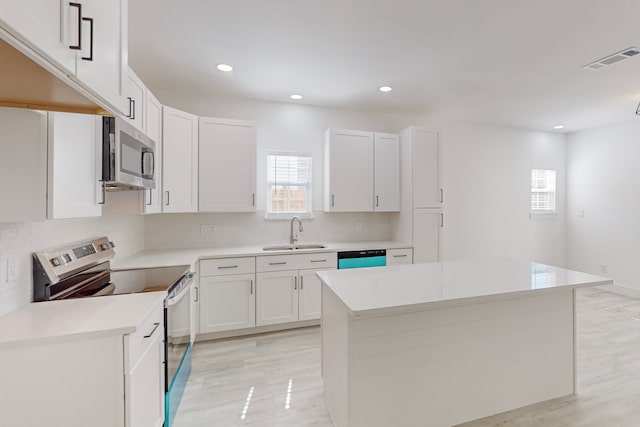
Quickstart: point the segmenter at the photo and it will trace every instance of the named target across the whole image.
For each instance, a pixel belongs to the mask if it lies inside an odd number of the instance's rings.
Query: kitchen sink
[[[327,247],[323,244],[317,243],[305,243],[307,244],[279,245],[274,245],[266,246],[262,248],[265,251],[278,251],[295,250],[299,250],[322,249]]]

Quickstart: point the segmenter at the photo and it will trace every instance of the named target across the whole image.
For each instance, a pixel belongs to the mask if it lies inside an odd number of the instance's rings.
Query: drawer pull
[[[325,259],[321,259],[323,260],[310,260],[311,263],[316,263],[327,262],[327,260]]]
[[[160,323],[154,323],[154,327],[153,328],[149,334],[144,336],[143,338],[145,339],[149,338],[154,334],[158,327],[159,327]]]
[[[269,265],[285,265],[286,263],[286,261],[282,262],[270,262]]]
[[[394,259],[395,258],[407,257],[407,254],[401,254],[397,255],[393,255]]]
[[[238,265],[233,265],[229,266],[219,266],[218,269],[229,269],[238,268]]]

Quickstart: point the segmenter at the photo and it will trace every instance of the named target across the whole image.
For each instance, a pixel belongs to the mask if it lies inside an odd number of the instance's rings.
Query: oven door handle
[[[191,288],[190,283],[189,285],[184,287],[184,289],[180,291],[180,293],[173,297],[167,299],[167,306],[172,306],[176,304],[182,300],[189,292]]]

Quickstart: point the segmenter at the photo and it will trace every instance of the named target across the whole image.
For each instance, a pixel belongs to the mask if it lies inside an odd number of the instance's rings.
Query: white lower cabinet
[[[283,323],[293,322],[298,320],[298,270],[293,271],[285,271],[257,273],[256,277],[257,289],[256,325],[259,326]]]
[[[81,333],[53,334],[45,339],[38,338],[0,347],[0,364],[3,385],[0,389],[0,401],[2,405],[2,425],[17,427],[47,426],[84,427],[161,427],[164,422],[164,310],[162,298],[157,298],[155,303],[144,305],[116,303],[112,306],[103,305],[89,324],[95,323],[97,329],[89,334],[80,327]],[[111,307],[119,304],[126,308],[139,310],[139,316],[130,312],[123,314],[137,328],[134,333],[124,334],[103,329],[118,312]],[[40,309],[55,302],[42,302]],[[62,325],[68,320],[53,322]],[[58,308],[54,316],[61,316]],[[106,319],[99,319],[103,312]],[[126,296],[104,297],[117,298]]]
[[[164,345],[164,308],[161,304],[143,321],[139,330],[135,334],[126,335],[124,340],[125,360],[125,415],[127,427],[147,426],[162,427],[164,420],[164,401],[165,384],[164,361],[165,356]]]
[[[301,254],[257,257],[256,292],[256,326],[262,326],[307,320],[320,319],[321,288],[319,279],[314,275],[317,270],[335,269],[337,265],[337,258],[335,253],[317,253],[315,254]]]
[[[299,272],[299,277],[300,281],[298,299],[298,316],[299,320],[307,320],[320,319],[321,315],[321,281],[315,274],[317,270],[304,270]]]
[[[413,252],[412,248],[400,248],[396,249],[387,249],[386,260],[386,265],[389,266],[393,265],[412,264],[413,262]]]
[[[226,276],[200,277],[200,333],[206,333],[253,327],[256,325],[255,318],[255,297],[254,274],[243,274]]]
[[[199,333],[208,333],[239,329],[250,328],[256,326],[256,310],[255,257],[240,257],[236,258],[208,259],[200,261],[199,308]]]

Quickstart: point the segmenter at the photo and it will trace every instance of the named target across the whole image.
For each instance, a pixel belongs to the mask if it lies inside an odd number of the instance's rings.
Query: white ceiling
[[[152,89],[169,89],[225,96],[300,103],[368,111],[388,112],[547,130],[560,123],[567,125],[564,131],[573,131],[625,120],[640,119],[634,112],[640,98],[640,55],[598,71],[583,70],[581,66],[631,46],[640,47],[640,0],[217,0],[129,0],[129,64]],[[234,65],[234,72],[224,74],[215,68],[219,62]],[[389,84],[395,89],[390,93],[380,93],[378,87]],[[291,101],[288,96],[296,92],[305,96],[302,101]]]

